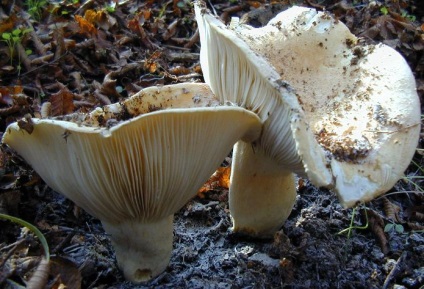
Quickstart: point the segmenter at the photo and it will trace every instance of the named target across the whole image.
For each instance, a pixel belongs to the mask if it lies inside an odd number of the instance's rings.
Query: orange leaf
[[[156,61],[158,59],[159,59],[162,54],[160,51],[155,51],[146,61],[143,67],[151,73],[155,73],[157,71],[158,65]]]
[[[11,31],[14,27],[17,20],[17,18],[15,14],[12,14],[10,17],[5,19],[6,20],[1,21],[0,26],[0,34],[1,34],[7,31]]]
[[[215,172],[210,178],[202,187],[197,193],[199,197],[203,198],[205,192],[219,188],[221,188],[228,189],[230,184],[230,178],[231,168],[229,167],[219,167]]]
[[[107,14],[104,10],[97,11],[89,9],[85,12],[84,17],[87,21],[94,25],[95,24],[99,27],[105,29],[103,30],[108,30],[110,26],[113,26],[116,22],[116,20],[112,17]]]
[[[140,29],[140,25],[139,24],[138,19],[134,18],[128,21],[128,25],[127,25],[129,29],[133,32],[138,33]]]
[[[220,167],[216,172],[215,174],[218,174],[219,178],[219,185],[220,187],[228,189],[230,185],[230,179],[231,167]]]
[[[14,99],[15,99],[20,96],[19,95],[23,94],[23,87],[19,85],[15,85],[17,86],[1,86],[0,89],[0,104],[10,105],[8,106],[10,106],[14,104]]]
[[[252,7],[256,8],[256,9],[260,7],[261,7],[261,3],[257,1],[248,1],[248,4]]]
[[[95,11],[91,9],[88,9],[84,14],[84,19],[93,24],[100,22],[105,15],[102,15],[105,13],[101,10],[102,11]]]
[[[84,18],[78,15],[75,15],[75,19],[77,22],[79,26],[80,30],[80,32],[88,34],[89,36],[97,34],[97,30],[92,23],[91,23]]]
[[[99,16],[99,12],[97,12],[91,9],[89,9],[85,11],[84,15],[84,19],[91,23],[91,24],[95,24],[97,21]]]
[[[143,10],[139,13],[144,19],[145,20],[149,20],[151,16],[151,11],[149,10]]]

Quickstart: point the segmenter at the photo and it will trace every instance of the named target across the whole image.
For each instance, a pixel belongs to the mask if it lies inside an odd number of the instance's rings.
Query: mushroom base
[[[296,198],[296,192],[294,174],[289,171],[284,170],[271,159],[266,156],[258,149],[254,149],[250,143],[239,141],[234,148],[229,199],[229,206],[231,215],[233,222],[233,232],[238,233],[245,234],[253,237],[266,238],[272,237],[276,231],[278,231],[290,214]]]
[[[147,281],[163,272],[166,268],[169,262],[172,252],[173,230],[173,215],[155,222],[144,223],[137,220],[130,220],[123,222],[114,224],[103,221],[102,223],[105,230],[110,235],[116,254],[117,261],[120,268],[123,272],[126,279],[132,282],[137,283]]]

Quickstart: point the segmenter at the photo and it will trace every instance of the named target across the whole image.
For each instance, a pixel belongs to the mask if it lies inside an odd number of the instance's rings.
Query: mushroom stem
[[[117,261],[127,280],[137,283],[143,282],[157,276],[165,270],[169,262],[172,252],[173,228],[173,215],[172,215],[157,221],[141,222],[134,219],[118,223],[110,223],[102,220],[102,223],[105,230],[110,235],[116,254]]]
[[[252,143],[248,143],[240,141],[234,146],[230,189],[229,202],[229,206],[233,223],[233,232],[243,233],[252,236],[263,238],[272,237],[275,232],[281,227],[290,214],[296,198],[296,192],[294,174],[288,170],[284,169],[266,155],[259,149],[255,150]]]

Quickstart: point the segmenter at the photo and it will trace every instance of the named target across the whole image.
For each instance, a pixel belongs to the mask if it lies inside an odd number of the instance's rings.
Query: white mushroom
[[[236,144],[230,190],[230,209],[234,224],[233,230],[259,235],[268,234],[280,226],[289,212],[281,212],[280,221],[261,222],[255,223],[255,215],[257,220],[266,219],[269,211],[277,211],[275,207],[287,202],[283,210],[290,208],[289,202],[293,202],[295,191],[293,186],[281,185],[290,183],[288,171],[307,177],[317,186],[333,188],[343,205],[347,207],[369,200],[389,190],[402,175],[412,158],[419,137],[420,107],[413,76],[408,65],[399,53],[385,45],[361,45],[344,24],[334,19],[327,13],[300,7],[293,7],[279,14],[264,27],[258,28],[236,23],[228,27],[207,12],[200,0],[195,7],[201,42],[201,63],[205,79],[221,102],[230,102],[256,112],[264,122],[262,137],[252,145]],[[264,207],[260,209],[258,200],[262,195],[275,201],[263,201]],[[256,163],[254,167],[238,165],[244,163]],[[276,185],[265,185],[270,177]],[[275,181],[280,176],[280,183]],[[254,200],[250,205],[245,203]]]
[[[143,114],[119,122],[111,128],[85,125],[94,123],[100,118],[110,117],[111,113],[102,115],[98,110],[83,118],[87,122],[77,123],[62,120],[30,119],[33,130],[30,134],[16,123],[9,125],[2,141],[17,151],[38,173],[50,187],[66,196],[89,213],[101,220],[106,232],[110,234],[116,253],[117,261],[127,279],[136,282],[148,280],[164,271],[171,256],[173,232],[173,214],[191,198],[220,164],[237,140],[254,141],[260,134],[261,122],[255,114],[242,108],[209,106],[217,102],[205,84],[183,84],[171,86],[148,88],[124,103],[107,106],[101,111],[106,112],[113,110],[118,114],[129,111],[129,107],[143,95],[144,102],[156,102],[165,108],[171,103],[174,108],[182,98],[185,108],[166,109]]]

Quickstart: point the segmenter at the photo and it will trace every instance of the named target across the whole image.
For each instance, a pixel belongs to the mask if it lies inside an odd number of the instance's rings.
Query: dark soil
[[[424,175],[422,155],[419,150],[405,176],[387,195],[353,209],[343,209],[334,194],[311,186],[306,180],[298,179],[298,196],[294,209],[284,226],[272,239],[255,240],[232,233],[227,201],[228,189],[216,187],[191,201],[175,215],[173,255],[166,271],[146,284],[134,285],[125,281],[116,263],[112,246],[99,221],[79,209],[70,201],[48,188],[33,170],[17,155],[3,146],[0,188],[0,212],[16,216],[33,224],[43,232],[50,247],[52,262],[47,288],[87,288],[415,288],[424,288],[424,196],[420,179]],[[7,45],[0,41],[0,131],[4,132],[6,125],[28,114],[39,117],[42,103],[48,100],[52,103],[52,116],[79,111],[90,111],[93,107],[115,102],[147,86],[192,81],[203,81],[198,59],[199,43],[195,36],[196,26],[190,1],[138,1],[124,2],[109,13],[117,22],[109,27],[99,19],[95,24],[96,34],[87,27],[78,26],[73,15],[82,15],[89,9],[99,11],[106,5],[101,1],[88,1],[77,4],[67,1],[56,2],[41,9],[39,19],[21,17],[28,8],[22,1],[0,1],[0,33],[6,32],[10,21],[14,28],[32,26],[36,34],[22,39],[24,49],[31,48],[32,54],[22,61],[21,72],[17,66],[17,58],[11,63]],[[300,4],[330,11],[366,42],[385,42],[402,53],[414,71],[421,100],[424,90],[424,10],[421,1],[381,1],[373,6],[367,1],[303,1],[251,1],[210,1],[222,19],[242,15],[254,25],[262,25],[273,15],[292,4]],[[15,223],[0,221],[0,288],[22,288],[43,252],[38,239]],[[45,50],[35,47],[37,37]],[[47,13],[48,6],[57,12]],[[177,19],[177,26],[171,25]]]

